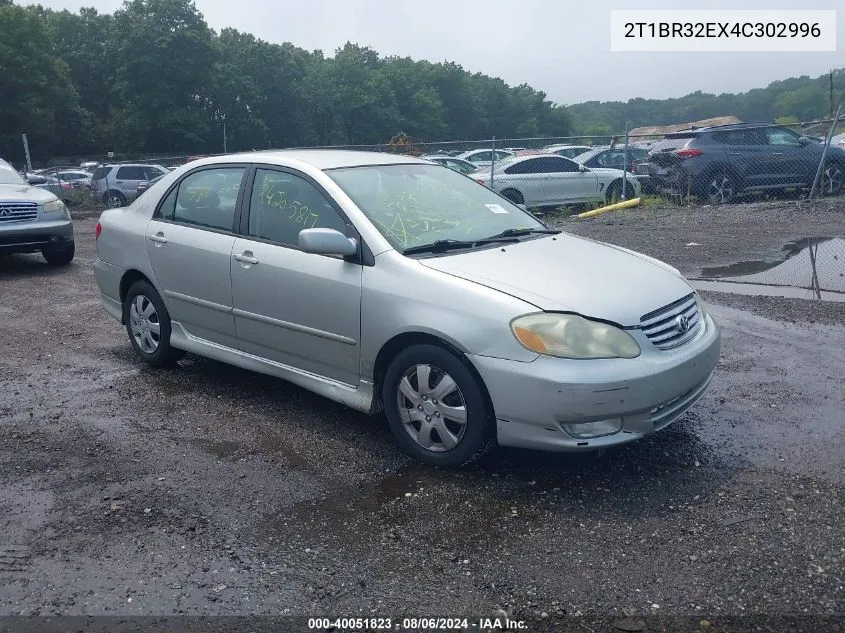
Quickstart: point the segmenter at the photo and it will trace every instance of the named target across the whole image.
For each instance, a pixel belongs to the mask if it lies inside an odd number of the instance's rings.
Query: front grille
[[[31,221],[37,219],[37,204],[33,202],[4,201],[0,200],[0,223],[7,222]]]
[[[665,350],[677,347],[691,340],[698,332],[701,326],[701,315],[693,294],[691,294],[675,302],[641,317],[641,328],[646,336],[658,349]]]

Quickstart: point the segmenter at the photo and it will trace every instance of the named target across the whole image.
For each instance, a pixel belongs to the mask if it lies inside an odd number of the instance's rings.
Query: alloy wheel
[[[154,305],[150,299],[143,295],[138,294],[132,301],[129,312],[132,336],[140,349],[147,354],[153,354],[159,348],[161,331],[160,322]]]
[[[398,384],[396,396],[400,418],[406,431],[416,443],[427,450],[434,452],[442,452],[450,450],[459,444],[466,431],[467,421],[467,410],[463,394],[454,379],[446,372],[427,364],[419,364],[411,367],[405,371]]]

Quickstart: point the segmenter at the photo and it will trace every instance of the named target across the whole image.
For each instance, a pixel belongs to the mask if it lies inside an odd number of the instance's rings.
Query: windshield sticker
[[[498,204],[484,204],[491,212],[498,214],[507,214],[508,211]]]

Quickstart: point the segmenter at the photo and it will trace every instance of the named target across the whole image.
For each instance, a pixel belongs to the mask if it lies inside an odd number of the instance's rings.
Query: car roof
[[[200,159],[191,163],[196,165],[247,162],[260,162],[285,166],[292,166],[303,163],[322,170],[350,167],[397,164],[428,164],[427,160],[409,156],[381,152],[327,149],[287,149],[283,150],[264,150],[253,152],[238,153]]]

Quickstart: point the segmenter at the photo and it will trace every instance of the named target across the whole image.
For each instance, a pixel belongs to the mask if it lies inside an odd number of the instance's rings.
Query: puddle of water
[[[787,244],[779,253],[768,259],[740,262],[729,266],[704,268],[701,276],[690,279],[696,289],[757,296],[774,296],[815,300],[845,302],[845,238],[806,238]]]

